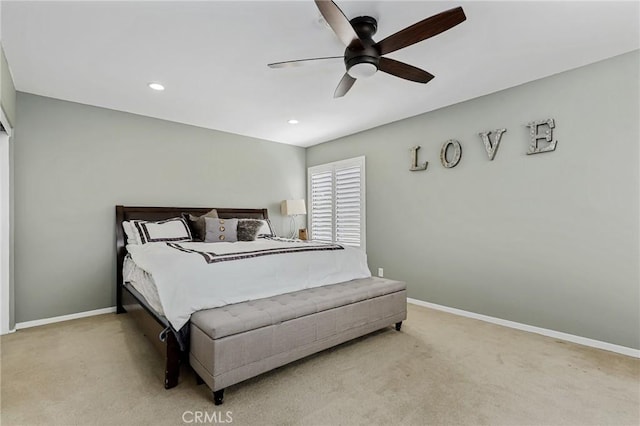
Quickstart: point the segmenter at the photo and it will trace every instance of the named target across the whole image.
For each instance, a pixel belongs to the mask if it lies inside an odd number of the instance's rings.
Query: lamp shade
[[[305,200],[301,199],[295,200],[283,200],[281,204],[281,213],[284,215],[289,216],[306,214]]]

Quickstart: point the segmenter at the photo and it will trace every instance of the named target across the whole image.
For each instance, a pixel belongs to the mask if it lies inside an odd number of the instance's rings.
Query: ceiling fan
[[[463,8],[459,7],[448,10],[427,18],[389,36],[377,43],[371,38],[377,32],[377,22],[375,18],[367,16],[361,16],[349,20],[335,3],[329,0],[314,0],[317,6],[326,21],[346,47],[344,56],[312,58],[267,64],[271,68],[282,68],[298,65],[312,61],[343,58],[346,68],[346,72],[339,83],[334,93],[334,98],[342,97],[348,92],[358,78],[365,78],[374,75],[378,70],[404,79],[421,83],[426,83],[433,79],[433,75],[421,69],[383,56],[387,54],[414,44],[441,33],[457,25],[466,20]]]

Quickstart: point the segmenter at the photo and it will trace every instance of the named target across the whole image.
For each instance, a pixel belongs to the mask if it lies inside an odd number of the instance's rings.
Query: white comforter
[[[227,260],[210,264],[198,253],[182,251],[165,243],[150,243],[142,245],[128,245],[127,249],[135,263],[153,276],[165,315],[176,331],[188,322],[191,314],[197,311],[260,298],[367,277],[371,276],[364,251],[346,246],[341,250],[314,251],[267,255],[236,260]],[[242,253],[296,247],[311,247],[323,243],[282,241],[262,239],[250,242],[179,243],[179,248],[219,254]]]

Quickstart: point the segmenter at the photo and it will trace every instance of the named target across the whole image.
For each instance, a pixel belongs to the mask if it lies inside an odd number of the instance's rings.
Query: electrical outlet
[[[379,267],[381,268],[378,268],[378,276],[380,277],[384,277],[384,272],[383,268]]]

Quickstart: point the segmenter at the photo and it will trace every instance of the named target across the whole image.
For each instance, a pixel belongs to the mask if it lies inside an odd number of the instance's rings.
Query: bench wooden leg
[[[217,407],[217,405],[221,405],[223,403],[224,395],[224,389],[220,389],[222,390],[214,391],[213,392],[214,403]]]
[[[402,322],[402,321],[398,322],[395,324],[395,328],[398,332],[399,331],[401,330]]]

